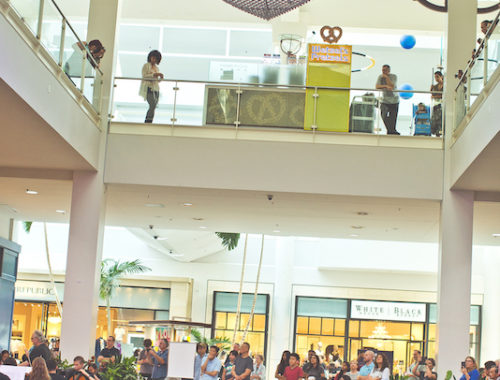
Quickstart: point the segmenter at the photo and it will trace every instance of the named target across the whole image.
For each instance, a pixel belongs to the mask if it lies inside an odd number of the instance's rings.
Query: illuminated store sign
[[[389,302],[367,301],[359,301],[353,300],[351,304],[351,318],[358,319],[383,320],[397,321],[426,322],[426,305],[418,303],[405,303]]]
[[[36,301],[51,301],[55,302],[55,296],[53,287],[51,283],[47,282],[26,281],[18,280],[15,285],[15,300]],[[58,294],[60,299],[63,299],[64,288],[64,284],[56,283]]]
[[[309,62],[328,63],[344,63],[348,64],[352,62],[351,61],[352,47],[348,45],[341,45],[319,44],[309,44]]]

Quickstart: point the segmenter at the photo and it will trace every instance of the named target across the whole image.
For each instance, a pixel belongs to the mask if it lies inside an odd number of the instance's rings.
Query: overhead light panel
[[[57,212],[55,213],[64,214],[67,212],[65,210],[59,209],[55,211]]]
[[[164,208],[165,206],[164,204],[160,203],[145,203],[144,205],[145,207],[154,208]]]
[[[493,233],[492,236],[496,238],[499,237],[500,237],[500,233]]]
[[[38,191],[36,191],[32,189],[26,189],[26,194],[34,195],[38,195]]]
[[[194,205],[191,203],[187,202],[182,204],[184,205],[182,206],[189,207]]]

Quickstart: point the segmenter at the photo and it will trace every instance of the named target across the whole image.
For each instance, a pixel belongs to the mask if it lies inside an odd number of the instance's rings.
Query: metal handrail
[[[491,26],[485,35],[485,36],[481,42],[475,53],[471,59],[468,63],[464,71],[463,70],[462,78],[464,78],[469,74],[472,69],[478,58],[480,53],[487,47],[487,42],[490,38],[494,30],[498,27],[500,19],[500,10],[493,21]],[[460,79],[459,83],[454,90],[457,91],[460,86],[464,83],[464,79]]]
[[[50,0],[57,10],[63,19],[65,24],[69,27],[77,39],[79,45],[83,47],[87,54],[87,59],[89,59],[93,65],[96,70],[102,75],[103,75],[103,73],[100,69],[98,64],[95,60],[87,46],[82,42],[75,30],[70,23],[55,1],[56,0]]]
[[[206,84],[211,85],[225,85],[238,86],[261,87],[280,88],[305,89],[310,89],[314,90],[318,89],[335,90],[367,91],[377,91],[375,92],[385,91],[382,89],[365,88],[345,87],[312,86],[302,85],[280,84],[259,83],[241,82],[213,81],[192,80],[170,79],[137,78],[135,77],[115,77],[114,80],[130,80],[158,82],[192,83]],[[395,89],[391,92],[406,93],[429,94],[443,94],[443,91],[433,91],[411,90],[403,90]]]

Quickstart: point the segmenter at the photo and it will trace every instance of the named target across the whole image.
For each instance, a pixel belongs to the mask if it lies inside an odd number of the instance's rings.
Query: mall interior
[[[124,355],[129,356],[148,338],[180,341],[190,335],[191,323],[205,336],[249,341],[253,355],[263,354],[270,379],[285,349],[306,358],[308,350],[337,353],[344,362],[358,358],[360,350],[371,349],[390,353],[393,374],[405,372],[415,349],[436,360],[439,378],[449,370],[459,377],[461,363],[468,354],[480,363],[500,358],[500,283],[496,277],[500,262],[500,91],[500,51],[499,2],[495,0],[309,0],[290,9],[279,9],[268,21],[264,8],[240,9],[225,0],[0,0],[0,110],[0,301],[0,347],[21,358],[34,330],[41,330],[52,345],[60,345],[61,358],[92,357],[97,339],[115,335]],[[138,260],[148,270],[124,276],[109,302],[99,296],[101,262]],[[151,50],[161,51],[156,112],[152,123],[144,123],[149,100],[139,95],[144,82],[141,71]],[[391,134],[381,110],[389,92],[400,104],[395,119],[398,134]],[[398,81],[389,91],[377,87],[384,64]],[[241,234],[235,249],[228,248],[217,232]],[[98,39],[105,48],[103,57],[95,57],[85,42]],[[435,88],[437,71],[443,74],[444,87]],[[69,62],[76,59],[79,75],[68,71]],[[325,49],[315,61],[315,46]],[[419,105],[428,117],[421,123]],[[481,21],[490,20],[485,31]]]

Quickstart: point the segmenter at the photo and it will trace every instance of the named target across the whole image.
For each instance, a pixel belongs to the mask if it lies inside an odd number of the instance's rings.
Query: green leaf
[[[23,227],[26,233],[30,233],[31,228],[33,223],[32,221],[24,221],[23,223]]]
[[[233,233],[219,232],[214,233],[221,239],[222,239],[222,245],[229,251],[233,250],[237,247],[240,237],[240,233]]]

